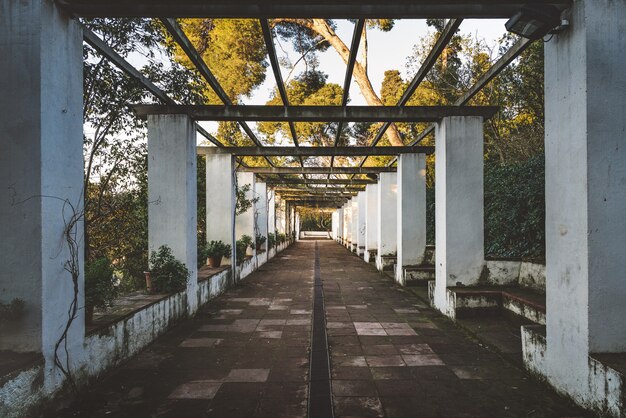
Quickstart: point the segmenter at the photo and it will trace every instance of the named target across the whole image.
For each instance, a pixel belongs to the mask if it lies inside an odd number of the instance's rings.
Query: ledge
[[[23,353],[5,350],[0,350],[0,387],[23,371],[31,369],[38,365],[43,365],[44,362],[42,354],[37,352],[23,352]]]

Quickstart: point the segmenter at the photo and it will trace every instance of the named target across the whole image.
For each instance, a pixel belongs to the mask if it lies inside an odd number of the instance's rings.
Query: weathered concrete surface
[[[378,207],[378,197],[377,184],[369,184],[366,188],[366,246],[364,256],[364,260],[368,262],[373,261],[374,254],[376,253],[378,248],[377,239],[378,229],[377,225],[378,219],[377,213]]]
[[[192,121],[187,115],[149,115],[148,120],[148,233],[149,253],[156,252],[162,246],[168,246],[176,258],[185,264],[189,272],[187,283],[188,312],[192,315],[198,307],[196,299],[197,286],[197,174],[196,131]]]
[[[383,260],[384,256],[396,255],[397,247],[397,173],[381,173],[379,176],[377,200],[377,251],[376,264],[379,270],[383,270],[384,265]]]
[[[123,367],[107,375],[80,395],[79,400],[48,412],[50,416],[143,416],[298,417],[307,416],[308,377],[315,242],[305,240],[288,249],[249,277],[243,284],[219,297],[195,318],[176,327]],[[331,359],[332,388],[335,416],[427,417],[458,416],[534,416],[553,417],[580,416],[580,412],[496,355],[475,343],[439,314],[377,272],[375,268],[332,241],[318,241],[325,302],[326,323]]]
[[[442,120],[436,127],[436,156],[435,175],[437,187],[435,191],[436,213],[436,276],[435,305],[446,314],[446,286],[465,286],[478,284],[484,263],[483,168],[483,120],[479,117],[450,117]]]
[[[570,29],[557,36],[545,46],[545,84],[546,224],[547,344],[546,362],[548,379],[553,385],[577,398],[582,403],[615,412],[617,406],[606,403],[605,383],[596,381],[588,354],[602,352],[626,352],[626,334],[624,326],[626,315],[626,287],[624,283],[626,220],[626,150],[624,146],[626,127],[626,74],[622,52],[626,47],[626,2],[603,0],[592,2],[576,0],[573,4],[569,17],[571,24]]]
[[[14,332],[0,336],[0,349],[43,352],[45,358],[48,390],[56,385],[56,377],[51,369],[54,347],[67,321],[67,312],[73,296],[72,278],[64,268],[71,255],[65,239],[66,225],[76,214],[78,218],[73,234],[82,237],[83,174],[82,99],[82,32],[78,24],[60,12],[53,2],[38,0],[23,2],[0,0],[0,126],[0,248],[3,264],[0,274],[0,301],[7,303],[16,297],[25,301],[25,316]],[[80,296],[77,318],[69,332],[68,341],[69,351],[79,350],[84,334],[82,300]],[[79,238],[76,249],[76,261],[83,266],[83,246]],[[83,278],[81,273],[78,278],[81,295],[83,287]]]
[[[404,266],[422,264],[426,245],[426,165],[425,154],[403,154],[398,157],[397,186],[397,247],[396,282],[402,285],[406,284],[404,272]]]
[[[221,241],[232,245],[234,254],[234,238],[237,239],[234,234],[233,219],[235,209],[234,180],[234,160],[231,155],[211,154],[206,154],[206,233],[207,241]],[[232,254],[230,258],[223,258],[222,263],[229,264],[232,262]],[[233,214],[230,216],[226,214]]]

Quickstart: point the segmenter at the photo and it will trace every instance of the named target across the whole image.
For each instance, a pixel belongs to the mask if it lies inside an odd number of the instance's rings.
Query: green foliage
[[[156,292],[161,293],[172,293],[179,292],[185,289],[187,285],[187,280],[189,276],[189,272],[186,266],[174,257],[169,246],[161,246],[158,250],[153,252],[150,256],[150,260],[152,283]]]
[[[541,154],[520,163],[505,165],[490,163],[485,166],[485,246],[487,255],[505,257],[520,257],[542,261],[545,257],[545,204],[544,187],[545,175],[544,156]]]
[[[266,238],[264,235],[258,234],[257,234],[255,238],[255,244],[257,248],[261,246],[266,242]]]
[[[274,247],[276,243],[276,237],[275,233],[268,233],[268,248],[270,248],[270,249]]]
[[[286,242],[287,238],[287,236],[283,233],[277,233],[277,243],[280,244],[284,244]]]
[[[205,245],[207,257],[222,257],[229,258],[231,257],[232,249],[231,245],[227,244],[220,240],[221,241],[211,241]]]
[[[332,216],[330,212],[323,211],[312,209],[307,209],[303,208],[299,209],[300,217],[300,231],[329,231],[331,227],[332,220]]]
[[[113,268],[109,260],[105,257],[102,257],[86,264],[85,269],[85,305],[100,308],[108,307],[113,301],[117,295],[116,280],[114,276]]]
[[[15,298],[8,303],[7,304],[0,302],[0,324],[5,322],[9,322],[18,320],[24,316],[25,312],[25,301],[19,298]]]
[[[247,196],[251,189],[251,184],[246,184],[241,187],[237,185],[236,190],[236,215],[238,216],[248,211],[253,205],[259,201],[259,197],[255,197],[249,200]]]
[[[246,247],[251,247],[253,242],[252,237],[244,234],[245,235],[242,235],[240,239],[241,243],[246,245]]]
[[[427,244],[431,245],[435,245],[435,191],[434,187],[427,187],[426,192],[426,228],[427,236],[426,240]]]
[[[241,240],[237,240],[236,243],[236,252],[237,264],[242,264],[246,256],[247,249],[249,245]]]

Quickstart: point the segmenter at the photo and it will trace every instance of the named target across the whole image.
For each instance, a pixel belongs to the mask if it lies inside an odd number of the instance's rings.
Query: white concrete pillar
[[[300,238],[300,216],[298,212],[296,210],[295,215],[295,224],[296,240],[299,240]]]
[[[370,262],[374,260],[374,257],[378,249],[378,184],[368,184],[366,187],[366,233],[365,231],[366,239],[366,245],[364,259],[366,262]]]
[[[337,233],[338,213],[337,211],[333,211],[331,217],[331,238],[334,240],[338,239],[337,238]]]
[[[359,207],[358,196],[356,196],[351,199],[352,210],[351,215],[351,238],[352,240],[350,248],[352,252],[358,252],[359,225]]]
[[[148,115],[148,225],[149,253],[156,251],[163,245],[170,247],[174,256],[187,266],[189,273],[187,284],[187,307],[190,314],[194,313],[197,309],[197,176],[196,131],[192,120],[186,115]]]
[[[396,282],[405,286],[404,267],[422,263],[426,245],[426,163],[425,154],[401,154],[398,159],[397,177],[398,181],[397,226],[397,255]]]
[[[206,236],[207,242],[214,241],[221,241],[232,246],[234,254],[235,242],[234,223],[235,203],[234,180],[234,159],[231,155],[225,154],[206,154]],[[227,264],[231,264],[233,260],[233,254],[230,258],[223,258],[222,263]]]
[[[276,234],[276,201],[275,194],[274,190],[270,189],[267,194],[268,198],[267,197],[268,211],[268,234],[273,233],[271,234]]]
[[[377,215],[377,254],[376,263],[379,270],[387,268],[384,257],[396,255],[397,247],[397,173],[381,173],[379,179],[377,191],[378,192],[377,201],[378,206]]]
[[[40,0],[22,1],[0,0],[0,117],[0,250],[3,262],[0,271],[0,302],[7,303],[17,297],[25,302],[24,317],[14,324],[6,325],[0,337],[0,350],[42,352],[45,362],[45,385],[60,383],[62,378],[53,366],[54,348],[68,320],[68,311],[74,295],[72,277],[65,269],[66,263],[72,259],[78,263],[78,310],[67,337],[71,366],[79,359],[84,337],[83,248],[83,223],[81,218],[72,219],[83,212],[83,155],[82,110],[83,103],[82,32],[77,21],[60,12],[53,2]],[[76,240],[72,252],[65,238],[66,223],[77,220],[71,231]],[[66,359],[62,349],[59,354],[62,362]]]
[[[286,202],[277,194],[275,194],[276,204],[276,232],[284,234],[286,233]]]
[[[357,240],[357,253],[359,256],[363,256],[365,251],[365,244],[366,222],[366,191],[362,191],[358,193],[357,202],[358,200],[358,222],[357,233],[358,231]]]
[[[267,250],[268,220],[268,210],[267,187],[265,182],[255,181],[255,196],[259,199],[255,206],[255,217],[256,233],[264,237],[265,237],[265,242],[262,246],[263,249]]]
[[[252,249],[248,248],[248,255],[254,255],[255,253],[254,245],[255,235],[255,224],[254,220],[255,216],[255,204],[253,203],[245,212],[236,216],[235,229],[237,241],[244,235],[247,235],[251,237],[253,242]],[[237,172],[237,186],[240,190],[245,187],[249,187],[248,191],[245,194],[245,199],[252,201],[256,197],[255,190],[255,177],[253,172]]]
[[[349,249],[351,248],[353,236],[353,230],[352,226],[353,218],[353,211],[352,198],[346,204],[344,211],[346,220],[345,229],[345,238],[346,236],[345,246]]]
[[[338,217],[337,215],[338,220],[337,233],[338,234],[337,239],[340,244],[343,240],[344,219],[344,210],[343,206],[337,209]]]
[[[434,302],[437,308],[443,312],[447,313],[446,290],[448,286],[467,286],[477,284],[484,265],[483,172],[483,117],[446,117],[436,126],[435,171],[436,230],[436,282]]]
[[[545,44],[545,81],[546,235],[547,353],[548,379],[560,389],[585,402],[598,395],[590,387],[588,354],[600,352],[626,352],[626,283],[624,276],[626,261],[626,77],[624,54],[626,47],[626,3],[622,1],[599,0],[593,2],[575,0],[571,9],[570,28]]]

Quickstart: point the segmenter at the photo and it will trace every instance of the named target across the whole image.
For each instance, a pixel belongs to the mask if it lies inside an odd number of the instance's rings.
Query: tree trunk
[[[313,19],[311,20],[298,20],[297,22],[316,32],[321,36],[335,49],[346,64],[348,63],[350,53],[349,49],[324,19]],[[367,61],[362,63],[356,60],[354,68],[353,76],[368,105],[373,106],[383,106],[383,103],[376,93],[371,83],[367,74]],[[391,124],[386,133],[388,140],[394,146],[400,146],[404,145],[401,137],[395,125]],[[361,51],[362,57],[367,57],[367,51]],[[367,48],[366,40],[361,47]]]

